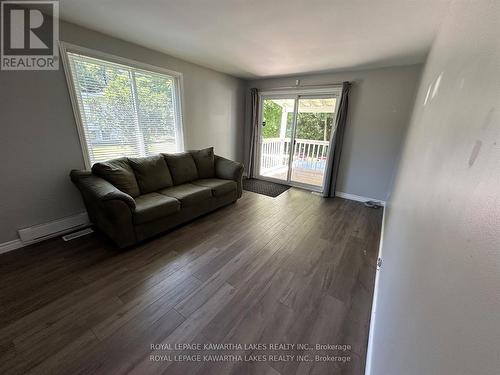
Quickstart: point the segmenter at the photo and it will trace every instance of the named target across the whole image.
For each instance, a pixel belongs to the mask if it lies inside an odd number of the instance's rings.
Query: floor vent
[[[62,239],[65,241],[69,241],[86,235],[90,234],[94,232],[91,228],[88,228],[62,236]]]

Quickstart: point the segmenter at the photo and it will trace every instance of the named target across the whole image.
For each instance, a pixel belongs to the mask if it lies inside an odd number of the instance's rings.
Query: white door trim
[[[259,179],[305,189],[322,193],[326,187],[324,185],[326,180],[324,177],[322,186],[316,186],[293,181],[291,179],[293,156],[295,149],[295,141],[298,113],[298,102],[300,98],[304,98],[320,96],[331,96],[336,98],[335,111],[335,118],[334,123],[335,125],[338,114],[338,108],[342,91],[342,85],[332,85],[330,86],[311,88],[276,89],[258,92],[259,100],[258,127],[257,131],[258,139],[258,146],[254,156],[255,176]],[[260,171],[261,163],[262,137],[263,101],[266,99],[294,99],[294,106],[292,126],[292,132],[289,150],[287,180],[282,180],[261,175]],[[325,178],[330,165],[330,161],[329,154],[333,147],[332,143],[336,129],[334,129],[330,137],[327,158],[327,164],[325,167]]]

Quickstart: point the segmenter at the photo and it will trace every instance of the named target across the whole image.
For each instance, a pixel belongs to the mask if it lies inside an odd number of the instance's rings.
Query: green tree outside
[[[262,127],[262,136],[265,138],[274,138],[279,137],[280,133],[280,127],[283,108],[271,100],[263,100],[263,121],[265,122],[265,126]]]
[[[135,73],[135,84],[137,91],[137,97],[135,101],[131,88],[132,75],[127,69],[113,68],[108,68],[96,63],[77,61],[75,67],[82,96],[83,111],[93,130],[90,135],[96,143],[100,137],[125,140],[135,135],[135,123],[130,120],[137,113],[139,117],[139,124],[146,143],[167,141],[173,139],[175,132],[174,125],[173,86],[173,80],[157,75]]]
[[[296,138],[301,139],[308,139],[313,140],[328,141],[330,138],[334,120],[334,113],[298,113],[297,126],[297,131]],[[272,100],[263,100],[263,120],[265,124],[262,129],[262,134],[264,138],[279,138],[280,134],[281,116],[282,118],[283,108]],[[291,123],[293,119],[293,114],[288,112],[286,135],[287,139],[291,137]]]

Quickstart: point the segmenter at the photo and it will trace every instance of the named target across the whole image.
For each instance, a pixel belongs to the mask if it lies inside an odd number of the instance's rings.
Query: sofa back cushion
[[[168,187],[173,186],[173,180],[166,162],[162,155],[154,155],[154,156],[135,158],[129,158],[129,163],[135,174],[141,194],[147,194]]]
[[[215,177],[215,159],[214,154],[213,147],[200,150],[195,150],[189,151],[193,158],[196,165],[198,171],[198,175],[200,179],[211,178]]]
[[[196,165],[191,154],[186,152],[175,154],[164,154],[165,159],[171,173],[174,185],[178,185],[186,183],[198,179],[198,173]]]
[[[114,159],[104,162],[97,163],[92,166],[92,172],[98,176],[106,180],[123,192],[133,197],[136,197],[140,195],[140,190],[134,173],[129,163],[127,158],[121,158],[117,159]]]

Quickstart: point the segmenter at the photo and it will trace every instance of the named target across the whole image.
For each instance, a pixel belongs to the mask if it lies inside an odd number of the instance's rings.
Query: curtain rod
[[[325,88],[338,87],[343,85],[343,82],[337,82],[339,83],[323,84],[299,85],[293,86],[286,86],[276,87],[266,88],[268,87],[261,88],[257,88],[258,91],[282,90],[289,89],[300,89],[305,88],[303,89],[312,88]]]

